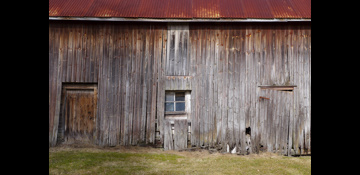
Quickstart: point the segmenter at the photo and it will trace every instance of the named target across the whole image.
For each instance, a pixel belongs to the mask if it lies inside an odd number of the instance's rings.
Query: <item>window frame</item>
[[[167,91],[169,92],[165,92],[164,110],[165,114],[170,115],[172,114],[177,115],[185,114],[187,113],[186,110],[186,104],[187,106],[186,99],[186,95],[185,91]],[[184,110],[182,111],[176,111],[176,103],[184,103],[185,107],[184,105]],[[174,111],[166,111],[166,103],[173,103],[174,107]],[[176,101],[176,94],[179,94],[177,93],[182,93],[184,94],[183,98],[184,96],[184,101]],[[173,97],[174,101],[167,101],[166,98],[167,95],[173,95]]]

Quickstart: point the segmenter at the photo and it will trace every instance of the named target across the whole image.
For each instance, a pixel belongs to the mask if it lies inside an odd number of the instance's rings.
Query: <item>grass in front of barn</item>
[[[165,151],[161,149],[138,147],[115,147],[109,148],[89,147],[77,148],[66,146],[49,148],[49,174],[311,174],[311,156],[297,157],[288,157],[269,153],[253,154],[244,156],[216,153],[210,154],[207,150],[191,152]]]

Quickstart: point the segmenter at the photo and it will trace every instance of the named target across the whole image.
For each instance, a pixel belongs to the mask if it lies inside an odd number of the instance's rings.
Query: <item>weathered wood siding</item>
[[[259,133],[271,133],[261,131],[264,127],[263,118],[260,114],[263,110],[259,102],[259,97],[261,93],[259,86],[268,85],[275,85],[280,86],[295,85],[293,96],[294,104],[292,108],[288,107],[288,113],[292,112],[291,119],[289,113],[285,119],[290,118],[290,142],[295,150],[296,155],[310,150],[310,130],[311,74],[310,70],[311,64],[311,32],[310,23],[268,24],[264,23],[212,24],[190,24],[190,42],[189,46],[190,54],[190,70],[189,74],[193,76],[191,97],[193,101],[192,114],[192,144],[198,146],[213,146],[219,142],[224,149],[228,143],[231,149],[235,147],[244,152],[246,139],[245,133],[246,127],[251,129],[251,150],[257,152],[260,145],[265,145],[260,138],[265,136]],[[281,132],[276,123],[283,114],[274,113],[267,127],[273,127],[276,131]],[[280,95],[271,97],[280,100],[286,100]],[[272,137],[281,138],[285,136],[274,133]],[[274,140],[274,148],[278,150],[279,145],[275,146],[280,141]],[[286,108],[280,106],[277,110],[282,110]]]
[[[143,143],[150,144],[155,143],[155,133],[160,143],[164,143],[164,106],[165,90],[191,90],[191,144],[197,146],[220,146],[226,148],[227,143],[231,148],[237,147],[237,152],[244,153],[248,143],[246,139],[246,128],[251,129],[250,140],[252,152],[257,152],[262,146],[269,150],[282,147],[289,142],[297,154],[310,151],[311,71],[311,23],[179,23],[175,24],[156,23],[90,22],[69,22],[49,21],[49,146],[55,146],[58,123],[62,82],[89,82],[98,84],[98,105],[96,126],[98,133],[97,145],[134,145]],[[281,92],[259,89],[265,85],[296,85],[291,96],[283,96]],[[269,149],[270,132],[277,129],[276,121],[280,121],[285,132],[289,131],[289,135],[272,135],[279,140]],[[281,104],[294,104],[290,106],[270,109],[273,103],[272,99]],[[259,96],[269,97],[270,102],[261,102]],[[293,103],[284,103],[289,100]],[[275,112],[282,111],[281,115]]]
[[[155,135],[155,121],[158,79],[163,47],[163,37],[166,27],[164,24],[119,23],[63,22],[58,22],[50,21],[49,26],[49,146],[54,146],[56,143],[62,84],[63,82],[98,83],[98,94],[97,119],[96,123],[97,131],[97,144],[102,145],[115,145],[119,144],[130,145],[135,145],[141,143],[154,143]]]
[[[169,42],[167,42],[167,47],[168,53],[167,51],[165,70],[165,75],[170,76],[178,76],[182,75],[184,76],[189,75],[189,65],[190,67],[189,60],[190,58],[188,49],[189,43],[189,26],[188,24],[180,23],[170,23],[167,28],[168,38]]]

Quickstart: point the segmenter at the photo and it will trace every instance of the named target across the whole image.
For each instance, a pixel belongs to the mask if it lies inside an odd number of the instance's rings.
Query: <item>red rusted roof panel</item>
[[[137,16],[137,17],[150,18],[192,18],[191,13],[191,0],[181,0],[183,1],[175,0],[142,0],[142,1],[138,7],[138,11],[133,13],[138,15]]]
[[[132,1],[124,0],[94,0],[93,4],[91,6],[87,12],[84,16],[87,17],[137,17],[138,9],[139,3],[140,5],[141,0],[130,0]]]
[[[206,19],[221,18],[248,18],[252,19],[275,18],[311,18],[311,0],[49,0],[49,16],[54,17],[58,17],[62,16],[67,17],[107,17],[140,18],[174,18],[178,19],[185,18],[202,18]]]
[[[294,10],[294,9],[290,3],[287,2],[290,0],[266,0],[270,7],[272,12],[273,12],[274,18],[299,18],[302,17],[298,15]]]
[[[220,3],[219,6],[221,10],[221,18],[247,18],[247,14],[245,12],[244,6],[242,2],[242,0],[227,0],[226,3]]]
[[[293,6],[294,10],[297,14],[303,18],[311,18],[311,0],[288,0],[289,3]]]
[[[274,18],[274,15],[272,11],[271,12],[271,8],[267,2],[266,1],[268,0],[254,0],[248,1],[250,0],[240,0],[244,7],[244,13],[245,13],[247,18]]]
[[[219,4],[220,6],[220,0],[193,0],[192,3],[192,16],[195,18],[220,18],[220,9]]]

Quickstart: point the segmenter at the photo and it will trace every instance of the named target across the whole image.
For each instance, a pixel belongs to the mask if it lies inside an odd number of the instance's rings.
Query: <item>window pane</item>
[[[176,105],[176,111],[185,111],[185,102],[177,102]]]
[[[166,93],[165,96],[165,101],[174,101],[174,93]]]
[[[174,103],[165,103],[165,111],[174,111]]]
[[[185,101],[185,93],[176,93],[175,96],[175,100],[178,101]]]

